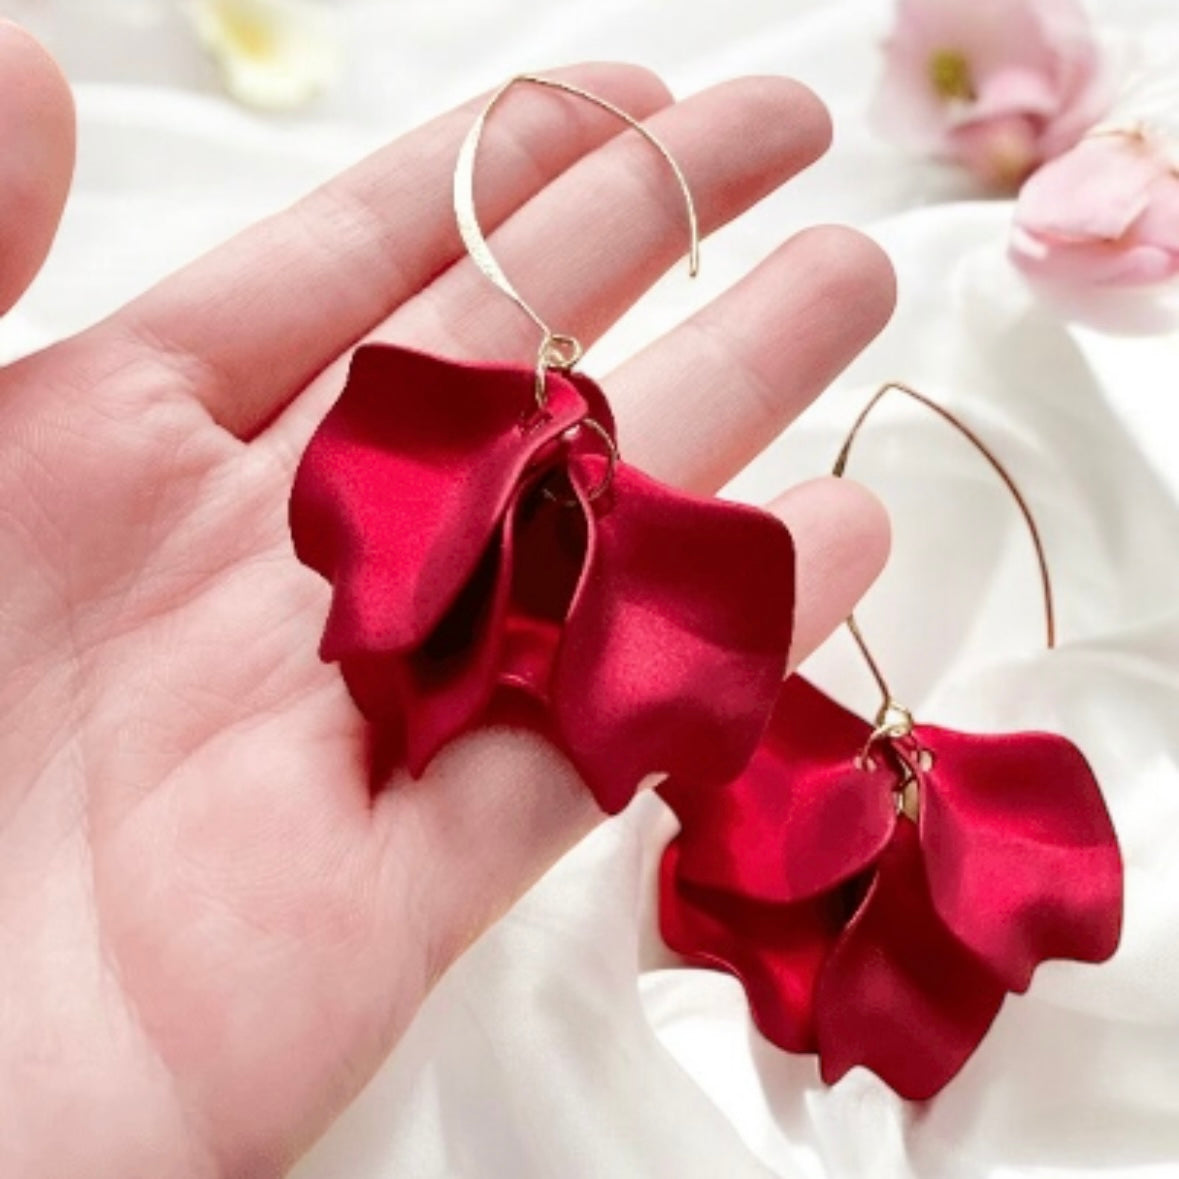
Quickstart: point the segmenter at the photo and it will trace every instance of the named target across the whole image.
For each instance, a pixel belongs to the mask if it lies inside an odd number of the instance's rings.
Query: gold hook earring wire
[[[1056,621],[1053,588],[1043,540],[1028,502],[1010,473],[998,458],[974,431],[941,405],[911,387],[899,382],[889,382],[878,389],[854,422],[835,461],[832,472],[837,478],[844,475],[854,444],[871,412],[889,392],[899,392],[929,409],[949,424],[975,448],[989,464],[1012,496],[1026,524],[1035,554],[1043,593],[1047,648],[1052,649],[1056,644]],[[901,727],[912,727],[912,719],[907,710],[897,704],[886,679],[871,651],[853,614],[845,622],[885,701],[877,718],[878,729],[882,731],[891,725],[890,717],[899,717]]]
[[[548,369],[569,370],[580,360],[584,349],[574,337],[554,331],[515,288],[494,256],[478,221],[474,197],[474,172],[477,153],[487,119],[509,90],[520,84],[529,84],[553,89],[587,101],[625,122],[655,148],[671,168],[684,198],[690,238],[688,261],[690,275],[694,277],[699,271],[700,238],[698,218],[692,194],[682,169],[662,140],[632,116],[611,102],[573,84],[540,75],[523,73],[512,77],[494,92],[476,119],[460,147],[454,175],[454,210],[460,235],[472,259],[486,277],[536,324],[543,336],[538,351],[536,392],[538,405],[543,411],[547,401],[545,374]]]

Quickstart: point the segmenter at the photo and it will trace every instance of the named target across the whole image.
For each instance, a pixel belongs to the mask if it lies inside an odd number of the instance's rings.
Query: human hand
[[[524,359],[535,345],[533,326],[463,257],[448,194],[456,150],[479,106],[473,103],[400,140],[285,212],[251,229],[88,331],[0,371],[0,1129],[0,1172],[6,1176],[273,1176],[284,1172],[376,1070],[442,970],[601,816],[559,752],[525,732],[482,730],[451,744],[418,782],[399,776],[374,798],[366,780],[365,729],[335,670],[316,659],[329,588],[292,557],[285,504],[300,451],[342,385],[347,350],[370,337],[467,359]],[[795,237],[722,298],[606,379],[627,460],[693,492],[715,491],[795,416],[885,323],[893,303],[892,271],[876,247],[848,229],[820,228]],[[532,88],[511,94],[487,130],[479,177],[480,214],[506,270],[550,320],[589,343],[679,256],[683,210],[656,154],[597,108]],[[561,75],[647,118],[685,168],[706,229],[732,218],[823,152],[830,132],[822,106],[801,86],[771,77],[730,82],[675,105],[654,77],[633,67],[592,65]],[[9,150],[0,166],[0,301],[10,306],[40,264],[61,210],[72,160],[72,113],[64,84],[42,51],[11,26],[0,26],[0,116]],[[844,618],[883,562],[888,530],[876,503],[853,484],[823,480],[790,490],[771,507],[791,527],[799,554],[795,662]]]

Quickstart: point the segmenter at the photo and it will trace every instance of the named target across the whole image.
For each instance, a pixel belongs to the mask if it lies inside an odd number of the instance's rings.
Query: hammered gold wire
[[[473,261],[494,286],[514,302],[536,325],[541,333],[535,369],[534,392],[537,407],[543,414],[548,404],[548,372],[568,372],[581,360],[584,351],[579,341],[571,335],[554,331],[513,285],[495,257],[478,220],[474,196],[474,173],[477,153],[488,117],[512,87],[528,84],[556,90],[591,103],[626,123],[656,149],[670,168],[683,195],[689,232],[688,272],[693,278],[699,271],[700,238],[699,221],[692,193],[680,165],[660,138],[631,115],[609,101],[574,84],[536,74],[521,73],[508,80],[493,93],[461,143],[453,180],[454,210],[459,233]],[[606,493],[612,484],[619,459],[618,447],[605,428],[593,419],[586,419],[580,424],[596,432],[605,445],[608,464],[603,480],[587,496],[590,503]],[[565,498],[551,496],[563,503]]]

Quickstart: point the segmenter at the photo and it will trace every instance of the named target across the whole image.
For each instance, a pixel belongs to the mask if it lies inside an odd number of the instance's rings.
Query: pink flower
[[[885,46],[886,66],[875,109],[882,130],[909,146],[963,164],[987,185],[1013,189],[1042,163],[1071,148],[1106,112],[1111,95],[1108,74],[1084,11],[1075,0],[898,0],[896,25]]]
[[[1144,131],[1133,127],[1093,136],[1034,175],[1022,189],[1017,203],[1009,253],[1014,263],[1033,281],[1073,288],[1102,287],[1139,287],[1157,284],[1179,275],[1179,170],[1172,146]]]

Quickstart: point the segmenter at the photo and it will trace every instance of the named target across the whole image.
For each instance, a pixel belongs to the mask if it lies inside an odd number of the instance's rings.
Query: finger
[[[886,254],[870,239],[849,228],[830,226],[807,230],[788,241],[733,288],[612,374],[607,384],[618,421],[622,454],[658,478],[698,492],[712,492],[724,485],[770,443],[836,377],[886,325],[895,305],[895,275]]]
[[[629,132],[609,142],[565,172],[489,237],[492,251],[516,287],[556,330],[572,334],[588,346],[670,266],[687,253],[689,234],[683,199],[664,159],[636,133]],[[748,78],[722,84],[668,107],[646,121],[682,167],[692,191],[705,232],[731,220],[821,155],[830,140],[830,123],[824,107],[807,88],[785,78]],[[466,258],[378,327],[368,338],[394,342],[460,359],[529,361],[536,354],[537,327]],[[267,438],[292,464],[342,385],[345,360],[327,370],[275,425]]]
[[[98,329],[127,336],[169,359],[217,420],[238,434],[251,434],[323,367],[463,253],[452,210],[451,187],[457,149],[487,97],[483,96],[443,116],[380,151],[287,210],[256,225],[147,293]],[[481,216],[488,227],[494,227],[575,160],[621,130],[622,125],[604,111],[540,88],[522,86],[506,96],[487,128],[476,186]],[[554,72],[643,117],[671,100],[661,81],[638,67],[595,64]]]
[[[75,156],[75,121],[72,97],[64,76],[46,50],[24,30],[8,21],[0,21],[0,144],[4,144],[0,162],[0,315],[12,308],[41,268],[54,238],[72,179]]]
[[[499,916],[563,854],[602,820],[593,799],[566,760],[552,747],[525,733],[487,730],[468,735],[446,748],[419,782],[400,778],[378,799],[376,817],[384,883],[379,894],[390,898],[389,922],[404,935],[407,925],[429,946],[425,977],[434,979],[484,928]],[[882,567],[888,545],[887,519],[877,502],[862,487],[828,478],[793,489],[771,506],[794,535],[798,558],[798,589],[793,664],[806,656],[846,617]]]
[[[889,517],[878,499],[863,486],[842,478],[824,477],[792,488],[772,503],[769,509],[786,523],[793,535],[799,556],[796,580],[795,622],[790,659],[791,670],[806,660],[841,625],[884,567],[890,544]]]

